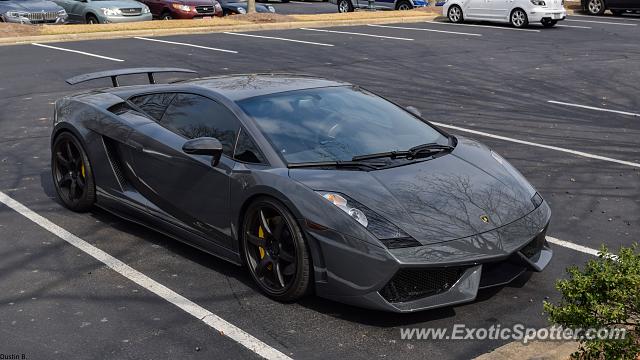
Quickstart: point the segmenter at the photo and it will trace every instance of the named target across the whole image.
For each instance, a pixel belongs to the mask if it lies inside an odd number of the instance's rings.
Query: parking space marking
[[[224,34],[231,35],[242,36],[258,38],[270,39],[277,40],[293,42],[314,45],[332,47],[335,45],[331,44],[305,41],[292,39],[277,37],[266,36],[250,34],[243,33],[227,32],[223,32]]]
[[[561,105],[586,109],[598,111],[614,113],[624,115],[631,116],[640,117],[640,114],[636,113],[629,112],[609,109],[583,105],[563,102],[558,101],[548,100],[547,102],[549,103]]]
[[[593,159],[615,163],[636,168],[640,168],[640,163],[616,159],[598,155],[555,146],[542,144],[518,139],[493,134],[471,129],[435,122],[430,122],[434,125],[450,129],[482,136],[501,140],[526,145],[543,148],[556,151],[567,153],[578,156]]]
[[[47,45],[36,43],[32,43],[32,45],[41,47],[46,48],[63,51],[75,53],[93,57],[109,60],[119,62],[124,62],[124,60],[95,54],[69,49],[63,48]]]
[[[525,31],[534,32],[539,32],[542,30],[536,29],[527,29],[508,27],[493,26],[489,25],[469,24],[465,24],[445,22],[432,20],[433,21],[425,21],[425,23],[435,24],[450,25],[458,26],[475,27],[492,29],[503,30]]]
[[[624,23],[618,22],[608,22],[602,21],[584,20],[566,19],[563,21],[576,22],[592,23],[601,24],[613,25],[628,26],[637,26],[637,24]]]
[[[291,360],[289,357],[204,308],[136,270],[109,254],[85,241],[28,208],[22,204],[0,191],[0,202],[36,224],[104,264],[111,269],[142,287],[171,303],[214,329],[220,334],[228,337],[260,356],[267,359],[274,359]]]
[[[236,51],[223,49],[204,46],[186,43],[183,43],[171,41],[157,39],[142,37],[134,37],[135,39],[155,42],[171,44],[175,45],[191,47],[209,50],[231,53],[237,54],[239,52]]]
[[[453,34],[457,35],[476,36],[482,36],[482,34],[473,33],[457,32],[440,30],[421,28],[406,27],[398,26],[381,25],[375,24],[367,24],[367,26],[374,27],[394,29],[407,30],[423,31],[441,33]]]
[[[557,27],[578,28],[581,29],[592,29],[592,27],[585,26],[569,25],[559,24],[554,25]]]
[[[546,240],[550,243],[580,252],[591,255],[595,256],[599,256],[600,251],[595,249],[584,246],[555,238],[554,237],[546,236]]]
[[[640,21],[640,17],[634,17],[622,16],[618,17],[608,16],[604,16],[601,18],[609,19],[622,20],[624,21],[625,20]],[[589,18],[593,19],[595,17],[591,15],[580,15],[574,14],[570,16],[573,17],[580,17]]]
[[[390,36],[378,35],[363,33],[352,32],[342,31],[330,30],[310,28],[299,28],[299,30],[314,31],[319,32],[332,33],[362,36],[380,38],[398,40],[408,41],[412,41],[415,39],[410,38],[394,37]]]

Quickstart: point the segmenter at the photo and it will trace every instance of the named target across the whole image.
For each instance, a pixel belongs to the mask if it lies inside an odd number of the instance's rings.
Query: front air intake
[[[391,303],[406,302],[438,294],[447,290],[453,286],[460,278],[464,272],[465,268],[457,267],[449,268],[423,269],[400,269],[394,276],[379,292],[387,301]]]

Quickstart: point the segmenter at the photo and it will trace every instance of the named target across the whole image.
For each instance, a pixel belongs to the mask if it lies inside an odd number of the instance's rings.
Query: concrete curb
[[[7,45],[13,45],[37,42],[39,43],[76,41],[124,38],[138,36],[152,36],[194,34],[202,34],[229,31],[245,31],[278,30],[293,29],[305,27],[318,27],[351,26],[370,24],[401,23],[411,23],[434,20],[442,15],[433,13],[424,15],[400,17],[370,18],[346,20],[306,21],[230,25],[226,26],[182,28],[170,29],[155,29],[101,32],[70,34],[42,35],[4,38],[0,38],[0,46]]]

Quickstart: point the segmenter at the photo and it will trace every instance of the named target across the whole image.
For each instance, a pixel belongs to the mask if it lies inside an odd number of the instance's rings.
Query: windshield
[[[448,139],[439,132],[401,108],[371,93],[355,87],[332,87],[328,88],[311,89],[266,95],[239,101],[240,107],[254,119],[270,142],[288,163],[297,163],[331,161],[349,161],[355,156],[382,152],[406,150],[420,144],[431,143],[448,144]]]

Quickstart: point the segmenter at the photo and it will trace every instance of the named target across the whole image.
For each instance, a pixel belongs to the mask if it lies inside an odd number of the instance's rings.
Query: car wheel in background
[[[547,19],[549,18],[543,18],[541,22],[544,28],[550,28],[556,25],[557,24],[557,20]]]
[[[338,3],[338,12],[340,13],[353,12],[354,10],[351,0],[339,0]]]
[[[173,18],[171,12],[167,11],[165,11],[161,14],[160,19],[163,20],[172,20]]]
[[[603,0],[588,0],[586,8],[587,12],[591,15],[601,15],[604,13],[605,9],[605,5]]]
[[[464,19],[462,9],[457,5],[453,5],[448,9],[447,16],[450,22],[455,23],[462,23]]]
[[[527,26],[529,22],[528,21],[528,17],[525,11],[519,8],[517,8],[512,11],[510,18],[510,24],[516,28],[522,28]]]
[[[410,1],[404,0],[403,1],[399,1],[396,7],[397,10],[409,10],[413,9],[413,6]]]
[[[73,211],[80,212],[88,211],[94,204],[96,197],[96,193],[92,170],[90,163],[85,151],[80,143],[75,136],[68,132],[63,132],[55,138],[52,148],[51,161],[52,177],[58,198],[62,201],[63,205]]]
[[[250,205],[245,214],[240,238],[243,257],[253,279],[264,293],[278,301],[294,301],[305,295],[310,288],[311,280],[311,262],[303,234],[295,219],[284,205],[277,201],[269,198],[261,198]]]
[[[98,19],[95,15],[89,14],[86,18],[86,23],[89,24],[99,24],[99,20]]]

